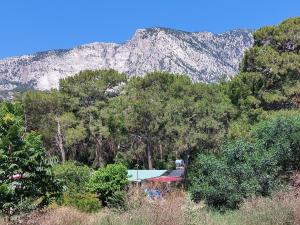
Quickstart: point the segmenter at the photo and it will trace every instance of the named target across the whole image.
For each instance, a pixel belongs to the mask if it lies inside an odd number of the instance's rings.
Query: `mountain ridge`
[[[238,72],[239,64],[246,49],[253,45],[253,40],[252,31],[248,29],[236,29],[219,34],[215,34],[211,32],[190,32],[166,28],[155,27],[147,28],[137,29],[131,39],[122,43],[95,42],[81,45],[68,49],[59,49],[40,52],[26,55],[9,57],[0,60],[0,91],[2,95],[15,91],[30,89],[47,90],[58,87],[59,79],[76,74],[82,70],[91,69],[114,69],[132,76],[141,76],[148,72],[159,71],[186,74],[194,81],[215,82],[223,75],[231,77]]]

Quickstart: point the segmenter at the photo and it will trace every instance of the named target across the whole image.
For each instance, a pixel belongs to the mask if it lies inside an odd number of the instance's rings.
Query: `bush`
[[[208,205],[218,208],[237,208],[239,203],[245,198],[262,195],[263,196],[270,195],[273,190],[276,189],[283,180],[279,178],[290,170],[299,170],[300,166],[299,162],[300,156],[300,116],[296,114],[289,114],[284,117],[280,115],[271,116],[266,120],[259,123],[252,129],[252,137],[253,143],[242,140],[235,141],[227,145],[223,146],[223,154],[218,157],[214,155],[206,155],[200,154],[195,161],[189,177],[191,184],[190,190],[194,199],[204,199]]]
[[[101,206],[98,200],[95,195],[88,193],[87,194],[86,185],[92,173],[92,171],[88,166],[82,165],[80,163],[73,161],[69,161],[62,164],[56,165],[54,168],[54,173],[56,178],[60,180],[64,188],[64,192],[63,196],[57,203],[61,205],[70,206],[75,208],[84,212],[94,212],[100,210]]]
[[[101,206],[99,201],[95,195],[91,194],[83,194],[75,193],[71,194],[69,193],[65,193],[63,196],[63,205],[67,206],[71,206],[81,211],[90,213],[95,212],[101,209]]]
[[[64,187],[65,191],[66,192],[82,193],[85,192],[86,183],[87,183],[92,173],[92,171],[88,166],[82,165],[77,162],[73,161],[69,161],[62,164],[56,165],[54,168],[54,174],[56,178],[60,180]]]
[[[258,124],[252,131],[253,135],[256,139],[257,144],[260,149],[265,149],[274,153],[281,168],[283,172],[291,170],[299,170],[300,168],[299,159],[300,161],[300,115],[287,115],[282,116],[274,116],[269,119]]]
[[[128,184],[127,170],[125,166],[121,164],[110,164],[105,167],[101,168],[93,173],[89,181],[87,186],[90,191],[97,194],[99,198],[102,202],[102,205],[105,206],[109,205],[114,207],[118,206],[122,206],[124,202],[124,191]]]
[[[223,160],[220,159],[213,155],[209,155],[201,154],[197,158],[189,175],[189,180],[191,184],[190,189],[191,194],[193,199],[198,202],[202,199],[204,199],[207,205],[212,206],[219,208],[224,206],[234,208],[237,203],[236,201],[240,199],[240,197],[236,195],[235,187],[236,185],[234,180],[230,176],[228,167]]]
[[[194,162],[189,175],[189,180],[191,184],[190,191],[194,200],[204,199],[207,205],[220,209],[228,208],[233,209],[237,208],[244,198],[246,198],[258,195],[268,195],[279,185],[278,178],[278,173],[279,169],[276,158],[272,154],[267,151],[262,151],[252,144],[241,140],[226,145],[223,147],[224,153],[219,157],[212,154],[200,154]]]

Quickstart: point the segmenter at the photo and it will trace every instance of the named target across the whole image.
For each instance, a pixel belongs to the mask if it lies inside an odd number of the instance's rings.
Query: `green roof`
[[[128,170],[129,181],[139,181],[150,178],[162,176],[163,174],[167,172],[167,170]]]

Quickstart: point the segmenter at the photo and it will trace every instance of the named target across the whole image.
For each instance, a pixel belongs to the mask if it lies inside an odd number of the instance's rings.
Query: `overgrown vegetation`
[[[243,203],[240,209],[238,210],[221,213],[214,211],[209,211],[204,208],[202,203],[196,204],[188,199],[177,194],[171,196],[164,201],[154,202],[145,201],[143,198],[139,207],[123,212],[108,209],[104,209],[97,213],[89,214],[70,208],[62,207],[40,212],[35,212],[22,221],[22,225],[59,225],[63,223],[65,225],[72,225],[76,224],[81,225],[153,225],[230,225],[273,225],[300,224],[299,212],[300,208],[299,190],[295,190],[275,195],[271,198],[258,198],[250,199]]]
[[[95,212],[99,210],[101,206],[97,197],[95,193],[90,193],[87,189],[87,185],[93,172],[92,169],[85,165],[81,165],[79,162],[69,161],[64,163],[55,165],[53,172],[55,176],[61,183],[63,187],[63,194],[57,202],[58,204],[66,206],[73,207],[85,212]]]
[[[120,207],[124,205],[125,188],[126,188],[128,184],[128,180],[127,169],[124,165],[120,164],[110,164],[94,172],[91,177],[87,185],[88,190],[97,194],[98,198],[101,200],[103,207],[108,205],[116,207]]]

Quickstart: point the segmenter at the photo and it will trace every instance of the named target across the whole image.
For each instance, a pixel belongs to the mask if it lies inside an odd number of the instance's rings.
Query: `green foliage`
[[[216,156],[212,155],[200,154],[193,165],[192,171],[189,172],[189,180],[191,184],[190,189],[191,194],[193,199],[197,201],[204,199],[208,206],[213,206],[217,208],[225,207],[234,208],[240,199],[239,193],[235,191],[238,184],[236,184],[234,179],[230,176],[228,167],[223,160],[218,159]]]
[[[299,36],[300,18],[298,17],[287,20],[276,26],[261,28],[254,33],[255,44],[253,48],[249,49],[246,53],[241,66],[242,73],[236,76],[229,85],[229,95],[234,103],[246,110],[251,110],[261,108],[267,111],[285,109],[299,108],[299,96],[298,81],[300,77],[300,54],[299,52],[300,40]],[[251,101],[248,100],[251,96]]]
[[[99,200],[95,194],[90,193],[85,189],[92,174],[92,170],[87,166],[74,161],[68,161],[64,163],[56,165],[53,170],[55,177],[60,181],[64,188],[64,192],[62,198],[57,202],[61,205],[70,206],[75,208],[81,211],[92,213],[98,211],[101,207]]]
[[[104,167],[99,169],[93,173],[87,185],[88,190],[92,192],[97,194],[98,198],[101,200],[103,205],[116,206],[122,206],[124,202],[124,191],[128,184],[127,169],[124,165],[120,164],[109,164]]]
[[[262,28],[255,32],[254,37],[255,41],[255,45],[259,46],[268,45],[272,46],[272,47],[280,52],[286,52],[291,51],[296,52],[300,50],[300,18],[298,17],[294,17],[296,18],[291,18],[284,21],[280,24],[278,26],[266,27]]]
[[[79,193],[84,193],[86,185],[92,173],[92,171],[88,166],[82,165],[80,163],[72,161],[68,161],[64,163],[56,165],[53,170],[54,175],[61,183],[64,187],[64,191],[66,192]]]
[[[99,211],[101,208],[101,206],[97,197],[93,194],[85,193],[86,194],[78,193],[64,193],[63,196],[63,205],[73,207],[81,211],[91,213]]]
[[[218,157],[211,154],[208,155],[200,154],[193,164],[192,170],[189,174],[189,180],[191,184],[190,190],[195,200],[204,199],[207,205],[220,209],[227,208],[233,209],[237,208],[243,199],[259,195],[269,195],[278,185],[278,176],[279,166],[276,159],[273,154],[266,151],[262,151],[254,145],[241,140],[225,145],[224,147],[222,155]]]
[[[72,159],[91,164],[95,167],[99,167],[113,159],[112,150],[106,146],[113,148],[115,144],[112,140],[111,129],[115,130],[118,125],[113,122],[112,115],[108,109],[109,103],[109,99],[115,97],[121,91],[123,83],[126,83],[126,76],[113,70],[105,70],[91,71],[87,70],[79,73],[76,76],[67,78],[60,81],[60,87],[59,91],[41,92],[29,92],[24,95],[22,99],[25,110],[26,126],[28,130],[39,130],[43,136],[45,146],[52,152],[56,152],[61,155],[61,161]]]
[[[235,141],[224,146],[222,154],[220,156],[200,154],[193,164],[192,172],[190,172],[189,177],[191,184],[190,190],[195,198],[205,199],[208,205],[219,208],[223,206],[227,208],[236,208],[243,199],[259,195],[265,196],[271,194],[272,190],[276,189],[281,181],[280,176],[292,170],[299,170],[300,166],[299,162],[300,156],[300,114],[295,112],[289,114],[285,113],[285,116],[276,114],[261,122],[252,128],[252,143],[243,140]]]
[[[256,125],[252,131],[254,136],[256,137],[257,143],[260,149],[266,149],[273,152],[283,172],[294,170],[299,170],[300,168],[300,114],[291,115],[285,114],[284,116],[276,115]]]
[[[125,94],[118,97],[114,102],[120,106],[118,117],[120,121],[124,121],[123,125],[126,130],[128,152],[134,160],[134,164],[141,164],[146,161],[147,168],[160,167],[162,160],[165,164],[174,157],[180,155],[183,157],[189,154],[193,151],[199,151],[199,149],[207,151],[217,151],[227,132],[229,122],[235,112],[234,108],[227,97],[223,92],[220,85],[194,84],[187,77],[179,75],[174,75],[166,73],[151,73],[142,78],[134,78],[129,81],[128,86],[124,88]],[[147,158],[142,158],[144,154]]]
[[[22,98],[25,109],[26,122],[28,130],[39,130],[43,136],[44,143],[49,151],[59,154],[62,161],[70,159],[86,163],[97,168],[113,162],[122,156],[122,162],[133,168],[138,163],[141,167],[167,168],[176,157],[184,157],[200,150],[211,151],[218,151],[228,131],[229,123],[236,113],[228,97],[224,94],[223,85],[194,84],[187,76],[156,72],[148,74],[144,77],[135,77],[127,81],[125,76],[112,70],[101,70],[97,71],[83,71],[75,76],[60,80],[60,90],[47,93],[41,92],[28,92]]]
[[[16,213],[24,209],[24,205],[31,206],[28,208],[42,207],[48,204],[52,198],[57,197],[60,193],[60,187],[51,172],[51,165],[47,160],[47,156],[42,144],[41,137],[37,132],[25,133],[22,106],[18,103],[2,103],[0,107],[0,185],[0,208],[6,215],[11,216],[12,213]],[[14,176],[19,176],[18,178],[14,178]]]

